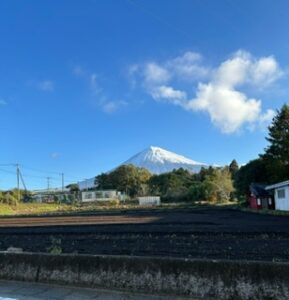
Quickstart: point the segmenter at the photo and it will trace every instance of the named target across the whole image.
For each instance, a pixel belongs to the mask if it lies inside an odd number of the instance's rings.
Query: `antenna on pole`
[[[23,176],[19,168],[19,173],[22,184],[25,190],[26,192],[27,190],[24,180]]]
[[[64,173],[61,173],[62,185],[62,192],[64,192]]]
[[[18,202],[20,202],[21,195],[20,194],[20,174],[19,165],[17,162],[16,166],[16,170],[17,184],[17,194]]]

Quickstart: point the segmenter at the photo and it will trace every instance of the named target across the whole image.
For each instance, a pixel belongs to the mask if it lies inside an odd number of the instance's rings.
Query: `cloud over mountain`
[[[236,132],[244,127],[253,128],[271,120],[274,115],[274,111],[270,109],[266,111],[262,111],[262,100],[250,96],[245,92],[246,88],[256,89],[264,89],[268,87],[282,76],[283,72],[276,59],[272,56],[256,58],[248,52],[239,50],[215,68],[204,65],[202,56],[194,52],[187,52],[181,56],[174,58],[163,63],[150,62],[146,64],[134,69],[134,78],[138,77],[146,91],[154,100],[167,102],[181,107],[188,111],[194,112],[201,111],[208,114],[212,123],[224,133],[230,134]],[[195,93],[192,97],[187,95]]]

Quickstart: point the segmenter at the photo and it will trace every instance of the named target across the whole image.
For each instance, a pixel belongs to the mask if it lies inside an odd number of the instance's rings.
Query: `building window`
[[[96,192],[95,195],[96,198],[103,198],[103,194],[100,190],[99,192]]]
[[[279,199],[281,199],[285,198],[285,189],[280,189],[278,190],[277,191],[277,195]]]
[[[86,193],[85,198],[88,199],[92,199],[92,193]]]

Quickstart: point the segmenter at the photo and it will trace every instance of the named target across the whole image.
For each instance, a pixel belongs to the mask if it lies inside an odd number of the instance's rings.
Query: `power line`
[[[50,187],[50,179],[52,178],[48,177],[47,178],[47,191],[49,191]]]
[[[20,170],[19,168],[19,173],[22,184],[25,190],[27,191],[26,185],[25,184],[24,179]]]
[[[47,171],[46,169],[46,171],[34,168],[29,167],[25,165],[22,165],[23,168],[26,169],[36,172],[40,173],[49,174],[60,174],[60,172],[52,171]]]
[[[13,174],[14,176],[15,172],[6,170],[4,169],[0,169],[0,171],[11,174]]]
[[[75,183],[79,181],[80,181],[79,177],[71,175],[66,176],[64,172],[52,171],[51,171],[40,169],[17,163],[2,163],[4,164],[0,164],[0,166],[5,167],[16,167],[17,188],[18,188],[20,184],[20,180],[24,187],[25,188],[26,188],[25,181],[24,183],[24,178],[26,179],[30,179],[34,181],[36,180],[40,182],[40,180],[44,183],[46,180],[48,187],[49,185],[49,189],[51,185],[51,181],[55,183],[53,184],[58,184],[55,182],[59,182],[59,184],[61,187],[63,191],[64,189],[65,184]],[[0,171],[5,173],[10,174],[15,176],[15,171],[9,170],[0,167]],[[44,176],[40,175],[26,173],[26,170],[30,170],[34,173],[40,173]],[[48,175],[50,174],[55,175],[53,176],[46,176],[44,175]],[[55,177],[56,173],[59,177]],[[21,173],[20,170],[20,166],[21,168]],[[23,171],[24,168],[24,173]]]
[[[63,172],[55,171],[47,171],[34,168],[29,167],[25,165],[22,165],[23,168],[29,170],[40,173],[47,174],[56,174],[62,177],[62,173],[64,176],[64,173]],[[79,177],[71,175],[67,175],[64,177],[68,178],[66,177],[70,178],[74,178],[71,180],[79,180]]]

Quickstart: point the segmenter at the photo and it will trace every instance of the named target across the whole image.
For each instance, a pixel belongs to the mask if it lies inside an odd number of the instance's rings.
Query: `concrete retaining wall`
[[[53,283],[81,286],[124,290],[158,294],[171,294],[186,296],[192,298],[213,299],[289,299],[289,263],[247,262],[200,260],[140,257],[114,256],[68,255],[58,255],[23,253],[0,253],[0,279]]]

